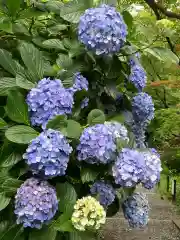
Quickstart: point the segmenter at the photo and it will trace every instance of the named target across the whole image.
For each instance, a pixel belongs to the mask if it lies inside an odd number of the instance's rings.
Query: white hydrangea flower
[[[96,229],[96,230],[100,228],[101,224],[105,224],[106,218],[106,213],[104,209],[96,199],[90,196],[86,197],[82,197],[84,198],[78,200],[77,201],[74,207],[74,211],[72,217],[72,223],[77,230],[81,231],[85,231],[89,229]]]

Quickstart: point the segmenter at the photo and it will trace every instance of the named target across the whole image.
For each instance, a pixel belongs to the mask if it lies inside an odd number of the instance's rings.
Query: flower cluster
[[[74,92],[80,91],[84,89],[84,90],[88,91],[88,88],[89,84],[86,78],[81,75],[82,74],[78,72],[74,74],[74,83],[72,87],[68,89],[71,93],[76,93]]]
[[[140,64],[136,64],[135,61],[131,68],[130,76],[129,77],[129,81],[132,82],[138,91],[141,92],[142,90],[146,85],[147,78],[146,73],[142,66]]]
[[[125,218],[128,220],[130,227],[135,228],[141,228],[147,225],[149,218],[149,212],[150,208],[148,202],[148,200],[145,194],[141,193],[134,193],[132,196],[128,197],[128,199],[124,202],[122,206]]]
[[[29,178],[31,179],[26,180],[17,191],[17,193],[15,197],[15,213],[17,216],[17,224],[23,224],[24,227],[38,228],[39,229],[41,228],[43,223],[48,224],[49,222],[54,216],[58,208],[58,202],[55,189],[49,185],[46,181],[41,181],[37,179],[33,178]]]
[[[127,32],[127,27],[124,21],[122,16],[117,12],[115,8],[104,4],[99,7],[87,9],[83,15],[81,16],[78,28],[78,36],[80,41],[89,49],[94,51],[98,55],[106,55],[110,54],[117,53],[123,45],[126,40]]]
[[[58,131],[57,131],[49,129],[44,132],[43,132],[36,138],[32,140],[26,151],[26,152],[23,157],[26,159],[27,163],[30,167],[34,174],[37,174],[46,178],[50,178],[52,177],[65,175],[69,159],[69,156],[72,151],[71,147],[64,136]]]
[[[145,160],[146,169],[145,170],[145,174],[144,178],[142,182],[143,186],[148,189],[151,189],[159,182],[160,178],[160,173],[162,170],[161,164],[160,157],[156,150],[155,149],[151,149],[150,151],[143,152],[143,153]]]
[[[135,53],[135,54],[130,57],[129,62],[130,66],[132,67],[138,63],[139,63],[140,57],[141,59],[141,54],[138,52]]]
[[[144,176],[145,166],[145,162],[143,154],[135,150],[132,150],[127,148],[123,148],[118,157],[112,169],[114,178],[116,183],[117,184],[121,185],[123,187],[133,187],[135,186],[143,180]]]
[[[63,86],[60,80],[51,80],[48,78],[46,78],[41,80],[38,84],[36,88],[31,89],[27,97],[27,101],[28,107],[31,117],[31,122],[33,126],[42,126],[43,129],[45,129],[47,122],[55,116],[58,115],[70,114],[72,112],[73,102],[73,97],[71,93],[66,89]]]
[[[153,101],[151,96],[150,96],[146,93],[139,93],[133,98],[132,105],[132,112],[134,120],[134,121],[140,125],[145,125],[154,118],[154,106]]]
[[[116,194],[114,189],[113,189],[112,185],[105,183],[102,181],[98,181],[94,183],[91,187],[90,191],[92,195],[97,195],[99,196],[99,200],[100,204],[106,207],[112,204],[115,199],[115,194]]]
[[[114,137],[108,126],[104,124],[96,124],[98,125],[91,126],[87,128],[85,128],[80,138],[80,143],[77,148],[78,152],[78,160],[81,161],[85,161],[91,164],[100,164],[98,163],[106,164],[111,162],[115,159],[116,155],[116,145]]]
[[[94,229],[98,230],[102,224],[105,224],[106,218],[106,213],[104,209],[96,199],[90,196],[86,197],[82,197],[84,198],[78,200],[75,205],[74,207],[74,211],[71,219],[72,221],[73,226],[78,230],[80,231],[84,231],[90,229]]]

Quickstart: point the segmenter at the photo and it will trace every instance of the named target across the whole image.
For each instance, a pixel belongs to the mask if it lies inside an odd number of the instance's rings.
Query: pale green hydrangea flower
[[[72,223],[77,230],[81,231],[85,231],[91,229],[99,229],[102,224],[105,224],[106,218],[106,213],[104,209],[96,199],[90,196],[86,197],[82,197],[84,198],[78,200],[75,205],[74,207],[74,211],[72,217]]]

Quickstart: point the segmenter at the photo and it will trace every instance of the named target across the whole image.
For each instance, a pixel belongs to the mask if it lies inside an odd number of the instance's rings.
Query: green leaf
[[[9,118],[14,121],[19,123],[23,123],[29,125],[28,108],[27,104],[26,103],[23,95],[18,91],[11,91],[8,96],[6,108],[6,112]]]
[[[41,228],[43,229],[38,230],[34,230],[30,231],[29,237],[28,240],[54,240],[56,239],[57,231],[55,229],[46,227]]]
[[[80,136],[82,131],[81,125],[77,122],[73,120],[67,120],[67,124],[66,131],[65,129],[68,138],[79,139]]]
[[[6,71],[10,73],[14,76],[16,76],[16,73],[22,70],[23,69],[17,61],[13,60],[12,55],[7,51],[3,49],[0,49],[0,64]]]
[[[60,54],[59,53],[58,58],[56,61],[57,65],[61,68],[67,69],[71,67],[73,63],[72,59],[67,55],[65,54]]]
[[[2,189],[2,192],[8,193],[7,194],[12,196],[16,193],[18,188],[20,187],[23,182],[20,180],[12,178],[8,178],[10,179],[5,180],[1,186],[0,185],[0,189]]]
[[[12,167],[17,163],[22,160],[22,156],[19,154],[15,152],[11,152],[2,162],[2,158],[0,161],[0,163],[1,161],[0,166],[4,168],[8,168]]]
[[[104,113],[100,110],[99,109],[95,109],[91,111],[88,115],[88,123],[89,125],[100,124],[105,122],[105,117]]]
[[[38,11],[37,9],[33,8],[29,8],[22,10],[19,14],[18,19],[25,19],[34,17],[38,17],[45,14],[44,13],[43,11]]]
[[[21,125],[16,125],[18,126],[14,126],[8,129],[5,133],[6,138],[10,141],[13,142],[21,144],[26,144],[30,143],[30,141],[37,137],[40,134],[37,132],[32,128],[27,126]]]
[[[66,30],[68,27],[68,25],[62,24],[58,24],[49,28],[48,29],[49,33],[52,35],[58,35],[60,31]]]
[[[123,114],[118,114],[120,115],[117,115],[111,118],[110,119],[109,121],[113,122],[113,121],[121,123],[124,123],[125,122],[125,118]]]
[[[122,12],[123,18],[129,29],[131,29],[133,24],[133,18],[129,11],[124,11]]]
[[[81,179],[83,183],[89,182],[93,182],[97,177],[99,173],[91,169],[87,168],[81,168]]]
[[[7,96],[9,91],[10,90],[18,86],[16,84],[16,79],[14,78],[3,77],[5,78],[0,78],[0,96]]]
[[[0,211],[1,211],[7,207],[10,202],[11,198],[7,197],[6,196],[4,193],[0,193]]]
[[[75,204],[77,199],[77,195],[75,190],[73,186],[67,182],[59,184],[56,185],[56,187],[57,194],[59,201],[59,210],[62,212],[69,212],[73,211],[73,208]]]
[[[12,33],[12,23],[9,18],[4,18],[4,19],[0,21],[0,30],[1,30],[8,33]]]
[[[6,2],[9,12],[12,16],[15,16],[20,9],[21,0],[15,0],[17,1],[11,0],[6,0]]]
[[[0,240],[22,240],[21,236],[23,231],[23,230],[22,226],[21,226],[14,224],[15,225],[11,225],[7,231],[0,236]]]
[[[29,73],[31,76],[31,80],[32,82],[36,82],[43,78],[44,70],[43,68],[44,64],[44,59],[42,53],[43,52],[41,52],[31,44],[29,43],[25,43],[25,42],[21,44],[19,48],[21,56],[23,60],[23,61],[27,68]]]
[[[72,224],[72,221],[70,220],[62,221],[64,216],[62,214],[58,220],[57,220],[55,225],[53,225],[53,228],[58,231],[63,232],[73,232],[75,230]],[[68,214],[68,218],[69,218],[73,215],[71,213],[70,217]]]
[[[64,46],[62,42],[63,41],[61,41],[58,39],[48,39],[50,40],[46,40],[42,43],[45,48],[53,49],[60,50],[65,50]]]
[[[87,232],[87,231],[85,232],[73,232],[69,233],[69,240],[96,240],[97,238],[96,234],[91,232]]]
[[[63,5],[63,3],[59,1],[50,0],[52,1],[48,1],[46,4],[47,9],[52,12],[59,14],[60,11]]]
[[[29,81],[28,81],[27,76],[28,75],[22,72],[21,73],[17,73],[16,78],[16,83],[18,87],[28,90],[30,90],[35,87],[35,84]]]
[[[65,115],[57,115],[57,116],[52,119],[53,120],[49,120],[46,127],[47,129],[50,128],[52,129],[61,131],[62,129],[67,127],[67,123],[66,119],[67,121],[67,116]]]
[[[7,124],[1,117],[0,120],[0,128],[2,128],[6,126],[7,126]]]

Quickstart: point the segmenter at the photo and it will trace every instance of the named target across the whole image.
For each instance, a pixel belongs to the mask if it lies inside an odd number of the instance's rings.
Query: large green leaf
[[[7,207],[10,202],[11,198],[8,197],[4,194],[6,193],[0,193],[0,211]]]
[[[67,116],[65,115],[57,115],[57,116],[53,118],[54,119],[48,121],[46,128],[48,129],[48,128],[61,131],[63,129],[67,127],[67,123],[66,119],[67,121]]]
[[[59,210],[62,212],[69,212],[73,210],[74,204],[75,204],[77,199],[77,195],[75,190],[73,186],[67,182],[59,184],[56,185],[57,194],[59,201]]]
[[[62,42],[63,41],[61,41],[58,39],[50,39],[46,40],[42,43],[45,48],[53,49],[60,50],[65,50],[64,46]]]
[[[23,227],[21,225],[17,225],[15,224],[13,225],[12,225],[7,229],[5,233],[4,233],[0,236],[0,240],[24,240],[21,237],[23,231]]]
[[[44,227],[40,230],[34,230],[30,231],[30,234],[28,240],[54,240],[56,239],[57,231],[55,229],[46,227]]]
[[[4,181],[0,187],[0,191],[3,192],[7,193],[8,195],[12,196],[16,193],[18,188],[20,187],[23,182],[20,180],[12,178],[8,178],[8,179]]]
[[[9,167],[8,168],[12,167],[17,163],[22,160],[22,158],[21,154],[15,153],[17,152],[12,152],[4,159],[0,159],[0,166],[4,168],[5,168]]]
[[[124,20],[127,25],[129,29],[131,29],[133,24],[133,18],[129,11],[123,11],[122,13]]]
[[[80,137],[82,130],[81,125],[77,122],[73,120],[67,120],[67,126],[65,132],[66,130],[66,136],[70,138],[77,139]]]
[[[1,117],[0,120],[0,128],[2,128],[6,126],[7,126],[7,124]]]
[[[30,143],[30,141],[37,137],[40,134],[37,132],[32,128],[27,126],[21,125],[16,125],[18,126],[14,126],[8,129],[5,133],[6,138],[10,141],[13,142],[21,144],[26,144]]]
[[[6,71],[10,73],[14,76],[16,76],[16,73],[22,70],[23,69],[18,62],[13,59],[11,53],[10,53],[7,51],[3,49],[0,49],[0,64]]]
[[[9,118],[14,121],[19,123],[23,123],[29,126],[28,107],[26,103],[23,95],[18,91],[11,91],[8,96],[6,108],[6,112]]]
[[[81,179],[83,183],[88,182],[92,182],[97,178],[98,174],[99,173],[91,169],[87,168],[81,168]]]
[[[57,58],[56,62],[58,66],[59,67],[65,69],[70,69],[68,68],[72,67],[73,61],[72,60],[68,55],[64,54],[59,54],[58,56],[58,60]]]
[[[20,9],[21,0],[14,0],[16,1],[12,0],[6,0],[6,2],[8,9],[9,13],[13,16],[15,16]]]
[[[19,48],[21,56],[23,60],[23,61],[27,68],[29,73],[31,76],[31,80],[32,82],[36,82],[43,78],[44,70],[43,68],[44,64],[44,59],[42,53],[43,52],[41,52],[31,44],[25,42],[21,44]]]
[[[93,109],[88,115],[88,123],[89,125],[100,124],[105,122],[105,116],[103,112],[101,110],[97,109]]]
[[[64,213],[55,221],[54,222],[52,225],[53,228],[58,231],[63,232],[71,232],[75,230],[70,219],[71,219],[72,215],[72,211],[68,211],[70,212],[66,212]]]
[[[16,78],[16,83],[18,87],[28,90],[31,90],[34,86],[35,88],[35,84],[29,81],[26,73],[20,72],[22,73],[17,73]]]
[[[7,96],[9,92],[9,90],[13,89],[13,88],[17,87],[16,83],[16,79],[15,78],[3,77],[5,78],[0,78],[0,96]]]

